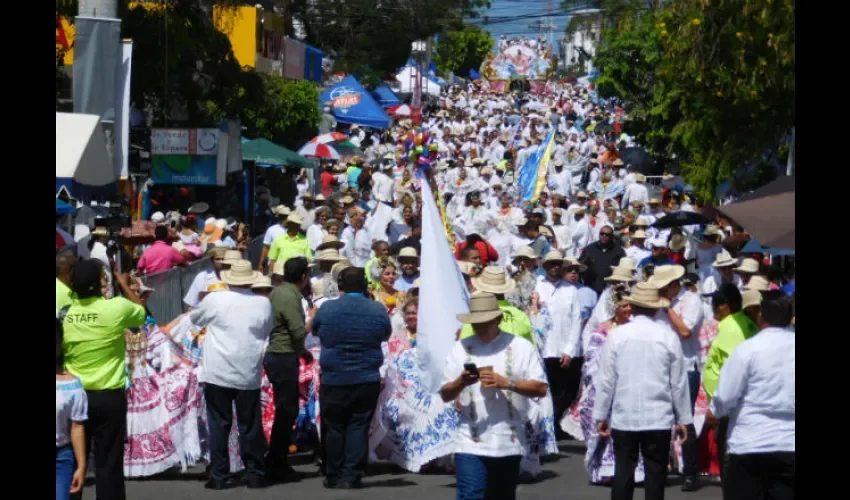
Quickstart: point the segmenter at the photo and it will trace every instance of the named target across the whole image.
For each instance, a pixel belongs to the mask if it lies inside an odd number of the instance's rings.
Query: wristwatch
[[[515,392],[516,390],[516,382],[512,380],[511,380],[507,389],[512,392]]]

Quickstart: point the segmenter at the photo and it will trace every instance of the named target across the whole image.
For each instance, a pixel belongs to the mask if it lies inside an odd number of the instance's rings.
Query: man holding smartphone
[[[472,325],[475,335],[458,341],[447,359],[440,393],[443,400],[447,402],[456,400],[460,418],[456,440],[455,459],[458,500],[515,500],[521,460],[526,448],[524,423],[528,418],[528,398],[545,397],[548,389],[544,367],[536,348],[527,340],[500,330],[499,326],[503,315],[495,295],[478,291],[470,297],[470,314],[458,314],[458,321]]]

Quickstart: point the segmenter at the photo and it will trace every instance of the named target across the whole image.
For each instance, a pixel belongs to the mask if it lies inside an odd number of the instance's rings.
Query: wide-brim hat
[[[254,284],[262,275],[260,272],[253,270],[250,261],[244,260],[239,260],[232,264],[230,269],[221,272],[221,279],[225,284],[233,286],[242,286]]]
[[[651,278],[646,282],[652,285],[662,288],[673,282],[682,278],[685,273],[685,268],[680,265],[664,265],[656,267]]]
[[[537,257],[533,249],[529,246],[521,246],[511,260],[515,261],[516,259],[523,258],[534,259]]]
[[[318,252],[314,259],[317,262],[325,261],[330,262],[338,262],[341,258],[338,250],[334,248],[326,248]]]
[[[223,264],[232,265],[241,260],[244,260],[241,252],[237,250],[226,250],[223,257]]]
[[[587,266],[580,263],[575,257],[567,256],[563,258],[563,267],[567,268],[570,267],[575,267],[575,266],[579,267],[579,273],[583,273],[587,270]]]
[[[270,277],[266,276],[260,276],[251,286],[252,289],[256,289],[273,288],[272,282]]]
[[[300,226],[303,224],[303,218],[296,212],[291,212],[287,217],[285,221],[285,224],[292,224]]]
[[[762,295],[761,291],[753,289],[745,289],[742,295],[742,309],[752,306],[760,306],[762,299]]]
[[[564,258],[560,251],[556,250],[551,250],[544,256],[543,261],[544,264],[552,262],[559,262],[564,263]]]
[[[188,214],[204,214],[208,212],[210,208],[206,202],[197,202],[190,206],[187,211]]]
[[[669,307],[670,303],[668,299],[662,298],[659,294],[659,288],[648,283],[638,283],[634,288],[630,296],[625,299],[630,303],[635,306],[654,309]]]
[[[276,206],[271,209],[272,213],[278,216],[288,216],[290,212],[290,209],[286,206],[281,204]]]
[[[686,247],[687,239],[684,235],[676,234],[672,236],[670,241],[668,245],[669,249],[674,252],[678,252],[682,250]]]
[[[628,268],[624,267],[617,266],[613,266],[613,270],[611,275],[603,279],[608,282],[622,282],[626,283],[628,282],[635,281],[634,271]]]
[[[769,291],[769,282],[764,276],[756,275],[757,276],[752,276],[745,286],[744,285],[744,290]]]
[[[726,251],[721,251],[716,257],[712,265],[713,267],[718,268],[733,267],[737,267],[738,261],[734,258]]]
[[[412,247],[405,247],[400,250],[398,255],[398,259],[418,259],[419,257],[418,253],[416,249]]]
[[[717,226],[713,225],[708,225],[703,232],[704,237],[705,236],[715,236],[721,234],[719,233],[719,229]]]
[[[457,319],[462,323],[469,324],[477,324],[490,322],[502,316],[503,312],[499,307],[495,294],[484,292],[476,292],[470,297],[469,313],[456,314]]]
[[[474,263],[466,261],[459,261],[458,264],[460,270],[462,274],[467,276],[471,276],[477,266]]]
[[[759,271],[759,264],[757,260],[750,258],[746,258],[741,262],[739,266],[734,269],[736,272],[741,273],[754,274]]]
[[[339,240],[336,236],[328,234],[323,237],[321,244],[316,247],[316,251],[321,251],[329,249],[334,249],[338,251],[344,247],[345,243]],[[327,227],[327,223],[331,221],[329,220],[325,223]]]
[[[515,280],[506,277],[504,268],[498,266],[486,266],[477,277],[471,279],[476,290],[496,294],[504,294],[516,289],[516,284]]]
[[[632,225],[636,227],[649,227],[649,222],[647,218],[643,216],[638,216]]]
[[[109,231],[104,227],[97,227],[89,234],[92,236],[109,236]]]

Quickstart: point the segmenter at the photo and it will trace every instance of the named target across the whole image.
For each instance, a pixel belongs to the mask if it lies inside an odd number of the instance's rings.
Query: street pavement
[[[359,490],[328,490],[324,488],[316,466],[309,462],[308,455],[294,457],[295,469],[307,477],[296,483],[274,485],[262,490],[249,490],[241,485],[222,491],[211,491],[204,488],[203,467],[184,473],[174,472],[142,480],[131,480],[126,482],[127,498],[134,500],[189,500],[202,499],[241,500],[284,499],[358,500],[362,499],[447,500],[455,498],[455,479],[453,475],[421,475],[408,473],[390,464],[377,464],[370,467],[369,475],[364,480],[364,488]],[[584,445],[579,442],[565,441],[560,443],[561,455],[543,463],[543,475],[535,484],[524,484],[519,487],[517,496],[518,500],[609,500],[610,488],[590,485],[583,464]],[[719,485],[707,485],[697,492],[683,493],[680,488],[680,478],[672,475],[666,493],[666,500],[720,500],[722,496]],[[83,496],[84,500],[95,500],[94,485],[90,478]],[[635,493],[635,500],[643,500],[643,491],[639,486]]]

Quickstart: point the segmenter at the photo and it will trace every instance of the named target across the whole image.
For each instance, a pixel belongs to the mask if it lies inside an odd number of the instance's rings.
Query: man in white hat
[[[265,297],[251,293],[250,288],[262,274],[253,270],[250,261],[240,260],[233,264],[230,269],[221,273],[222,280],[230,288],[206,296],[190,314],[191,322],[206,329],[200,381],[204,383],[204,391],[210,435],[210,458],[209,479],[205,486],[209,489],[220,490],[226,488],[229,474],[228,439],[233,420],[233,406],[235,402],[236,417],[240,425],[240,454],[246,469],[247,487],[260,488],[267,486],[265,462],[265,438],[261,421],[261,385],[263,356],[267,341],[274,325],[271,302]]]
[[[350,225],[343,230],[340,239],[345,245],[341,253],[351,261],[353,266],[360,267],[364,267],[369,260],[372,252],[373,242],[373,238],[368,229],[364,227],[366,218],[366,211],[359,207],[354,207],[349,210]]]
[[[285,222],[286,234],[279,236],[275,239],[269,251],[269,268],[273,269],[276,260],[285,263],[290,258],[297,256],[305,257],[309,261],[312,257],[312,252],[309,241],[301,231],[303,220],[297,213],[290,213]]]
[[[660,266],[669,265],[674,265],[675,263],[669,256],[667,250],[667,241],[659,236],[648,241],[647,244],[650,248],[650,255],[638,263],[638,269],[644,269],[650,266],[650,269]]]
[[[460,417],[456,438],[454,459],[456,467],[458,498],[514,498],[520,472],[520,464],[527,447],[524,428],[529,417],[527,398],[540,398],[546,396],[548,387],[544,370],[534,345],[524,339],[500,330],[500,324],[504,314],[495,295],[483,292],[472,294],[469,314],[458,314],[458,321],[472,325],[475,335],[458,341],[446,360],[440,394],[444,402],[456,401]]]
[[[682,286],[681,281],[685,273],[685,268],[680,265],[657,266],[647,283],[659,287],[659,295],[670,302],[670,306],[659,310],[657,319],[668,324],[680,338],[685,368],[687,376],[692,411],[699,392],[701,366],[700,362],[701,346],[699,336],[703,321],[703,305],[699,295]],[[697,460],[698,456],[697,435],[695,429],[691,424],[688,429],[689,438],[682,443],[683,464],[680,470],[685,477],[682,487],[682,491],[696,491],[699,486],[697,482],[698,465]]]
[[[626,185],[621,202],[621,208],[624,210],[628,208],[633,202],[640,202],[642,208],[648,204],[649,198],[647,187],[645,185],[646,177],[641,174],[635,174],[635,182],[629,183]]]
[[[629,235],[629,244],[627,248],[624,248],[626,255],[631,258],[635,262],[642,262],[651,255],[650,251],[646,249],[645,242],[647,238],[647,232],[643,229],[637,229]]]
[[[550,191],[559,193],[568,194],[572,192],[572,173],[564,168],[564,163],[563,159],[556,159],[553,163],[552,169],[549,172],[547,185]]]
[[[505,314],[499,326],[501,330],[511,334],[520,336],[534,344],[531,322],[526,314],[512,305],[506,300],[505,295],[515,290],[516,286],[515,280],[507,278],[504,269],[498,266],[486,266],[478,276],[470,278],[475,292],[483,292],[495,294],[500,308]],[[471,325],[467,324],[462,327],[460,338],[463,339],[475,335]]]
[[[192,282],[183,299],[183,301],[190,310],[198,305],[201,300],[201,296],[207,289],[209,285],[220,280],[220,274],[224,267],[224,263],[228,249],[222,246],[215,246],[206,251],[205,256],[209,257],[212,263],[213,269],[203,269],[194,277]]]
[[[611,497],[620,500],[632,500],[634,491],[634,474],[639,455],[643,456],[645,467],[645,499],[650,500],[663,500],[671,446],[670,432],[673,427],[682,440],[688,436],[687,426],[693,423],[692,409],[689,403],[688,384],[681,346],[678,336],[665,324],[654,321],[658,310],[669,306],[669,301],[659,296],[658,288],[647,283],[640,283],[626,300],[632,304],[632,321],[613,329],[609,332],[599,360],[599,372],[595,378],[596,396],[593,414],[600,437],[614,439],[615,471]]]
[[[543,357],[552,394],[556,420],[559,420],[564,411],[568,409],[575,395],[568,386],[570,374],[569,368],[573,359],[582,355],[581,336],[582,321],[580,300],[578,296],[578,289],[564,280],[564,258],[558,250],[552,250],[543,259],[544,278],[539,280],[535,289],[537,301],[532,300],[531,311],[547,308],[552,319],[550,330],[543,332],[544,337],[541,353]]]
[[[711,297],[723,284],[732,284],[742,292],[744,284],[740,276],[735,273],[735,268],[738,267],[738,260],[731,256],[727,251],[723,250],[722,252],[718,253],[712,265],[713,269],[712,273],[703,279],[701,291],[704,305],[704,313],[705,317],[711,317],[712,314]]]
[[[271,208],[271,212],[277,217],[277,222],[266,229],[263,238],[263,247],[260,260],[259,269],[262,271],[269,253],[270,247],[277,238],[287,233],[284,227],[285,221],[289,213],[285,206],[280,205]]]
[[[401,268],[401,272],[393,285],[395,289],[402,292],[406,292],[413,287],[413,283],[420,277],[419,266],[419,256],[417,250],[412,247],[406,247],[401,249],[398,255],[398,261]]]
[[[611,275],[604,279],[607,285],[601,294],[589,318],[585,324],[582,331],[582,345],[584,350],[586,350],[590,337],[596,330],[599,324],[607,320],[610,316],[610,312],[607,308],[616,289],[623,289],[627,290],[634,286],[637,281],[636,277],[634,261],[627,257],[622,258],[617,266],[613,267]]]

